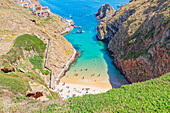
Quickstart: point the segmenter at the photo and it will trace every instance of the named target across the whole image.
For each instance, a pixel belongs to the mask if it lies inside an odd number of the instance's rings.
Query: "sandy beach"
[[[94,94],[103,93],[109,90],[110,88],[111,90],[111,86],[109,82],[103,82],[87,83],[78,81],[74,81],[73,79],[73,83],[69,83],[68,81],[63,82],[63,81],[59,83],[59,84],[55,86],[55,90],[52,90],[58,93],[60,97],[64,100],[69,98],[72,97],[82,96],[88,94]]]
[[[77,70],[70,73],[68,74],[67,72],[65,76],[61,78],[59,84],[55,84],[55,89],[54,91],[58,93],[60,97],[64,100],[69,98],[72,97],[82,96],[88,94],[94,94],[103,93],[111,89],[112,89],[112,87],[109,81],[109,77],[105,75],[105,76],[100,75],[102,74],[91,73],[93,72],[88,69],[85,69],[86,68],[82,69],[77,69]],[[78,73],[80,74],[77,74]]]

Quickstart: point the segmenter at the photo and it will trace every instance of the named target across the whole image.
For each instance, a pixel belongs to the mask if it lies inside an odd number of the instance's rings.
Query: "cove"
[[[122,5],[126,4],[130,1],[128,0],[118,0],[120,1],[114,0],[39,0],[42,5],[44,6],[48,6],[51,10],[54,13],[58,14],[63,17],[68,19],[71,15],[73,18],[73,20],[77,26],[82,26],[82,30],[86,31],[84,32],[86,33],[78,34],[80,33],[75,33],[78,29],[79,28],[75,28],[68,34],[63,36],[74,46],[74,47],[77,51],[81,51],[81,56],[78,58],[76,63],[71,66],[69,70],[63,78],[67,81],[72,83],[76,82],[79,83],[76,81],[87,83],[100,82],[105,82],[109,81],[112,87],[112,88],[116,88],[128,83],[124,76],[120,74],[120,73],[115,67],[112,63],[113,59],[109,56],[109,54],[107,50],[107,44],[103,42],[97,40],[96,36],[97,32],[96,28],[100,21],[95,18],[94,13],[97,12],[100,6],[106,3],[109,3],[116,10],[118,9],[117,5]],[[76,73],[79,76],[75,77]]]

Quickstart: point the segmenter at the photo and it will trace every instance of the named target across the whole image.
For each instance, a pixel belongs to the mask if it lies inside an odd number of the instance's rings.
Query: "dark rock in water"
[[[105,20],[109,19],[112,15],[114,15],[116,11],[115,11],[113,7],[106,3],[107,4],[102,5],[99,9],[98,12],[95,13],[97,19]]]

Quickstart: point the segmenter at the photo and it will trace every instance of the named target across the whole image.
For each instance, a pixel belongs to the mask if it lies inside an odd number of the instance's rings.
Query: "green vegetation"
[[[6,54],[2,56],[3,64],[4,65],[8,67],[10,67],[11,64],[18,63],[16,62],[22,58],[26,62],[30,61],[30,62],[34,67],[34,69],[39,69],[44,75],[45,71],[42,64],[43,64],[44,53],[46,48],[46,44],[36,36],[34,34],[34,36],[27,34],[23,34],[25,35],[22,35],[17,38],[16,39],[12,49],[10,49],[10,51]],[[19,66],[18,64],[18,67],[25,67],[24,64],[23,65],[21,61]],[[30,63],[25,64],[27,65]],[[46,73],[47,75],[47,72]]]
[[[29,59],[30,61],[33,65],[35,69],[39,69],[43,74],[43,65],[42,67],[43,59],[40,57],[35,55],[34,58],[31,58]]]
[[[30,90],[31,91],[32,90],[28,82],[34,82],[40,85],[42,85],[46,87],[51,93],[51,97],[49,98],[54,99],[59,98],[57,93],[51,92],[45,83],[43,77],[36,73],[42,72],[42,74],[48,75],[50,72],[48,70],[44,69],[43,65],[44,53],[46,48],[46,44],[42,41],[36,36],[28,35],[30,34],[25,34],[16,38],[15,42],[12,48],[9,52],[1,57],[0,60],[3,63],[0,63],[1,66],[5,66],[5,70],[6,69],[14,71],[14,66],[15,68],[15,72],[7,71],[7,73],[0,71],[0,90],[3,89],[5,89],[13,93],[15,95],[11,98],[11,102],[15,102],[17,103],[23,101],[25,101],[32,102],[30,101],[37,102],[26,97],[26,91]],[[0,97],[4,97],[2,96],[6,94],[0,92]],[[20,74],[20,70],[24,70],[26,72],[21,73]],[[37,69],[39,70],[34,70]]]
[[[27,34],[20,36],[16,39],[12,49],[5,55],[2,56],[2,58],[7,59],[3,62],[5,63],[10,62],[11,64],[14,63],[22,57],[22,58],[26,58],[24,56],[23,50],[29,51],[33,50],[36,54],[37,53],[42,59],[43,57],[42,53],[45,51],[46,47],[46,45],[38,38],[36,37],[38,36],[34,36]]]
[[[111,28],[115,30],[117,33],[119,29],[116,27],[112,25]]]
[[[136,40],[138,38],[135,38],[131,40],[127,43],[129,44],[133,44]]]
[[[26,94],[26,92],[29,88],[30,89],[28,82],[28,81],[24,76],[24,74],[19,73],[19,75],[16,73],[12,73],[6,74],[0,71],[0,90],[3,89],[9,89],[7,90],[14,92],[12,93],[17,94],[18,92],[22,94]]]
[[[41,110],[41,112],[77,112],[75,113],[81,112],[85,113],[92,112],[147,112],[145,113],[152,112],[160,112],[162,113],[169,112],[170,108],[169,103],[170,94],[169,90],[170,84],[169,85],[170,77],[170,73],[164,75],[159,78],[153,79],[145,82],[130,84],[132,85],[125,85],[118,89],[113,89],[105,93],[94,95],[86,95],[82,97],[73,97],[66,101],[63,105],[57,104],[53,104],[49,106],[46,110]]]

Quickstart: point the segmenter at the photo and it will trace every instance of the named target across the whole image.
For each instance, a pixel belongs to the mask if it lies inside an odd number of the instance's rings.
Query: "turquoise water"
[[[51,10],[53,12],[63,17],[68,18],[72,16],[74,21],[77,26],[82,26],[82,29],[86,32],[82,34],[75,33],[77,34],[73,33],[76,32],[78,28],[76,28],[70,33],[64,36],[65,37],[66,37],[68,41],[72,43],[76,50],[81,51],[82,54],[80,58],[79,57],[76,63],[77,64],[72,65],[70,69],[66,74],[66,76],[73,76],[76,72],[79,76],[83,76],[86,78],[90,78],[91,74],[95,72],[95,76],[99,74],[101,75],[97,79],[97,80],[102,81],[107,81],[109,80],[113,88],[119,86],[123,84],[127,84],[128,83],[124,77],[115,67],[112,63],[113,59],[109,56],[106,50],[107,48],[106,44],[100,41],[97,41],[96,36],[97,33],[96,28],[100,21],[95,18],[94,14],[102,4],[108,3],[113,6],[116,11],[118,9],[117,6],[118,5],[128,4],[129,0],[40,0],[40,3],[45,6],[48,6]],[[87,68],[88,70],[86,71],[83,70]],[[88,15],[90,16],[85,16]]]

